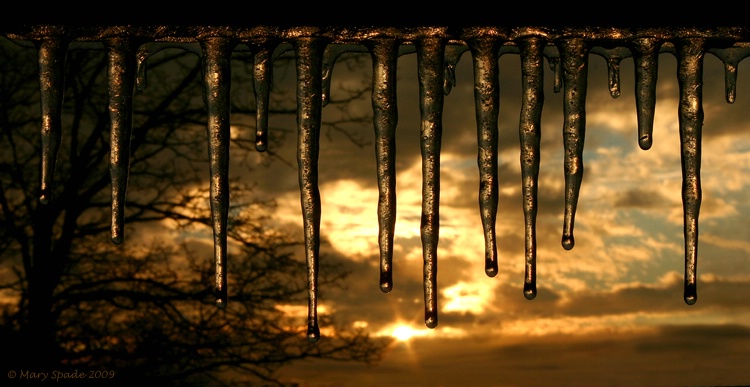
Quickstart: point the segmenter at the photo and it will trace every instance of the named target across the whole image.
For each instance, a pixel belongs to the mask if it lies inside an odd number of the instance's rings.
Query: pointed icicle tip
[[[535,284],[527,283],[526,284],[525,282],[523,291],[524,297],[528,300],[532,300],[536,297],[537,293],[537,289]]]

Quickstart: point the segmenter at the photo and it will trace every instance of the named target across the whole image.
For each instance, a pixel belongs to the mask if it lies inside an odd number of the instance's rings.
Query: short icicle
[[[457,82],[456,83],[455,69],[463,53],[469,50],[469,48],[464,46],[447,46],[445,50],[445,55],[444,64],[445,68],[444,81],[444,94],[449,95],[453,87],[455,87]]]
[[[723,61],[725,69],[725,98],[727,102],[731,104],[735,102],[736,96],[737,67],[738,63],[731,61]]]
[[[111,124],[110,147],[111,203],[111,240],[116,244],[120,244],[124,239],[124,214],[130,163],[130,148],[132,125],[132,111],[137,69],[136,56],[137,44],[127,38],[112,38],[105,43],[108,49],[108,81],[109,109]]]
[[[141,46],[138,51],[136,55],[136,91],[142,92],[146,90],[147,86],[147,61],[150,54],[150,51],[147,44]]]
[[[323,107],[327,106],[330,101],[331,92],[330,92],[332,76],[333,76],[333,70],[337,59],[343,54],[349,52],[361,52],[367,49],[357,45],[350,46],[346,45],[328,45],[324,53],[322,67],[322,105]]]
[[[257,151],[264,152],[268,146],[268,123],[269,107],[270,87],[272,82],[273,74],[272,76],[273,62],[272,57],[274,49],[274,45],[261,45],[258,50],[254,55],[254,73],[253,81],[256,104],[256,131],[255,146]]]
[[[620,65],[623,59],[632,55],[629,49],[624,47],[618,47],[606,48],[595,46],[590,51],[591,54],[597,54],[603,57],[607,63],[608,73],[608,85],[611,98],[619,98],[621,93],[620,84]]]
[[[201,46],[203,53],[204,98],[208,114],[208,123],[207,128],[210,177],[210,201],[212,225],[214,238],[215,284],[214,290],[216,298],[216,305],[222,308],[226,307],[228,301],[227,286],[227,228],[229,204],[229,168],[230,134],[230,93],[231,77],[230,56],[235,44],[231,39],[216,37],[210,37],[201,41]]]
[[[519,131],[521,150],[520,157],[522,177],[523,197],[523,206],[525,226],[525,272],[523,293],[526,299],[534,299],[537,293],[536,276],[536,228],[537,206],[538,180],[540,161],[541,119],[544,101],[543,66],[543,50],[546,42],[537,36],[519,40],[518,45],[520,50],[522,77],[522,102]]]
[[[318,183],[318,164],[321,120],[322,116],[322,58],[326,43],[322,38],[308,37],[300,37],[294,41],[296,53],[297,79],[298,162],[300,191],[307,265],[308,291],[308,316],[307,337],[310,342],[317,342],[320,338],[317,309],[318,271],[319,262],[321,205]]]
[[[423,251],[423,265],[425,308],[425,325],[429,328],[435,328],[438,324],[438,311],[437,268],[438,260],[437,251],[439,235],[440,157],[442,130],[442,113],[444,97],[444,57],[445,43],[444,39],[437,37],[424,37],[415,42],[417,53],[420,97],[421,127],[422,183],[422,211],[420,231]]]
[[[684,301],[689,305],[693,305],[697,300],[697,273],[698,237],[698,220],[702,196],[700,178],[701,154],[701,139],[704,114],[702,104],[702,84],[704,48],[704,41],[700,39],[684,39],[675,44],[678,60],[678,68],[677,73],[680,97],[679,110],[679,125],[682,173],[682,196],[684,216],[685,258]]]
[[[658,58],[661,42],[655,38],[640,38],[635,40],[632,48],[632,52],[634,60],[635,80],[635,93],[638,129],[638,139],[639,147],[644,150],[650,149],[653,143],[653,128],[656,100],[656,88],[658,69]]]
[[[563,128],[565,187],[564,220],[562,238],[562,246],[567,250],[574,248],[574,223],[580,188],[584,172],[583,157],[586,118],[585,113],[585,107],[588,65],[588,50],[586,42],[581,38],[569,38],[560,41],[561,58],[564,86],[564,124]]]
[[[611,98],[618,98],[620,95],[620,58],[607,58],[608,68],[608,82]]]
[[[38,55],[39,77],[41,109],[42,116],[41,129],[42,152],[41,169],[41,183],[39,200],[43,204],[49,204],[52,197],[52,190],[56,161],[61,139],[61,117],[64,94],[64,68],[68,42],[60,38],[51,37],[41,40],[38,44]]]
[[[554,93],[559,93],[562,88],[562,79],[560,59],[559,53],[559,49],[555,46],[548,46],[544,51],[544,55],[548,60],[549,66],[553,73],[554,86],[553,87]]]
[[[474,91],[478,149],[477,159],[479,173],[479,192],[478,197],[480,213],[484,233],[485,251],[484,267],[486,275],[490,277],[496,276],[498,272],[497,247],[496,240],[496,222],[498,206],[498,120],[499,112],[498,51],[501,44],[497,37],[477,37],[468,42],[471,50],[474,72]]]
[[[396,219],[396,181],[395,158],[396,149],[395,134],[398,118],[396,86],[396,69],[399,43],[394,39],[375,40],[370,47],[373,66],[372,104],[375,135],[375,147],[379,195],[377,211],[379,227],[378,238],[380,250],[380,279],[379,286],[382,292],[387,293],[393,289],[393,272],[392,265],[394,232]]]
[[[727,102],[731,104],[735,102],[736,96],[737,67],[742,60],[750,55],[750,47],[728,47],[724,48],[717,48],[707,50],[723,61],[725,72],[725,98]]]

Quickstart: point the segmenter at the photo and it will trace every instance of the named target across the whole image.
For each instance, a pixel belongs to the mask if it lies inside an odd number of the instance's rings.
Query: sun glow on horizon
[[[422,329],[415,328],[409,324],[399,322],[386,328],[379,332],[377,336],[386,336],[391,337],[401,342],[406,342],[415,337],[424,336],[430,332],[426,328]]]

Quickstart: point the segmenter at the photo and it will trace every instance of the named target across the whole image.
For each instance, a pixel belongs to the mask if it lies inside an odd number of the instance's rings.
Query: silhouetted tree
[[[2,307],[0,340],[6,367],[30,370],[113,370],[115,381],[147,380],[161,385],[218,384],[240,379],[275,385],[274,370],[292,361],[311,357],[364,362],[377,361],[387,343],[370,337],[363,331],[347,331],[340,327],[314,345],[305,339],[306,322],[285,312],[284,305],[306,305],[306,264],[295,252],[299,239],[269,226],[275,203],[253,200],[250,184],[234,179],[231,188],[229,280],[230,303],[226,309],[216,308],[212,292],[213,276],[211,249],[188,237],[192,234],[211,242],[208,203],[205,110],[202,100],[200,58],[182,49],[165,50],[149,60],[149,86],[135,96],[126,220],[129,236],[140,227],[151,227],[164,233],[162,237],[136,239],[127,237],[121,246],[110,242],[109,112],[107,108],[107,64],[104,50],[72,49],[67,54],[62,141],[58,157],[51,203],[39,204],[39,186],[41,143],[37,51],[0,38],[0,303]],[[233,119],[239,127],[254,122],[253,100],[239,92],[232,104]],[[346,273],[340,266],[321,267],[321,286],[340,286]],[[271,106],[277,114],[295,114],[293,95],[275,94]],[[254,139],[238,135],[232,147],[247,152]],[[271,129],[271,143],[279,143],[288,129]],[[237,82],[242,82],[243,70],[251,65],[238,59]],[[293,65],[293,56],[278,60],[276,66]],[[322,315],[321,325],[336,326]],[[252,90],[247,76],[244,90]],[[350,121],[370,121],[357,116]],[[269,149],[267,158],[278,157]],[[350,97],[362,95],[362,89]]]

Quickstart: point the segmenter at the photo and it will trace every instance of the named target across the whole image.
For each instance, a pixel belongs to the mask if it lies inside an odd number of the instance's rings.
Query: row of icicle
[[[463,52],[472,52],[478,143],[479,205],[485,240],[485,272],[493,278],[498,270],[495,225],[498,201],[498,55],[512,52],[520,55],[523,87],[519,130],[525,228],[525,271],[523,293],[528,300],[536,296],[536,242],[537,184],[539,169],[540,122],[544,98],[543,87],[544,57],[554,71],[555,92],[564,92],[564,154],[565,198],[562,246],[568,250],[574,247],[574,221],[584,166],[582,158],[585,132],[585,108],[588,54],[602,55],[609,65],[609,85],[612,98],[619,96],[619,61],[630,56],[634,61],[639,146],[645,150],[651,148],[658,60],[660,52],[672,52],[677,58],[680,101],[678,114],[682,161],[685,252],[684,302],[696,303],[696,275],[699,209],[701,202],[700,171],[702,112],[702,65],[704,53],[712,52],[726,64],[726,101],[734,102],[737,63],[750,54],[746,47],[710,48],[702,38],[666,41],[656,38],[635,38],[628,48],[605,48],[593,46],[584,38],[566,38],[552,43],[541,36],[529,36],[508,44],[494,37],[475,37],[461,45],[449,44],[445,38],[428,36],[408,43],[389,38],[373,39],[361,45],[335,45],[320,37],[298,37],[290,43],[261,45],[254,48],[254,85],[257,108],[256,150],[263,152],[267,147],[268,104],[273,60],[283,52],[296,51],[299,177],[309,292],[307,339],[313,342],[320,338],[317,313],[317,288],[321,209],[318,185],[318,159],[322,109],[328,101],[331,73],[337,56],[346,51],[370,52],[373,66],[372,93],[379,197],[378,204],[380,259],[380,289],[387,293],[393,288],[392,259],[396,211],[395,130],[397,125],[396,66],[399,55],[416,52],[418,63],[421,121],[422,187],[421,235],[424,264],[425,325],[431,329],[438,325],[437,280],[437,251],[439,232],[440,158],[443,102],[453,83],[453,70]],[[217,37],[202,39],[196,52],[202,57],[208,125],[210,176],[210,200],[214,242],[216,304],[224,308],[227,302],[227,243],[229,140],[230,55],[238,43],[233,39]],[[111,241],[123,242],[123,217],[129,165],[132,98],[135,90],[145,87],[145,66],[148,55],[163,47],[158,43],[138,44],[125,38],[111,38],[105,42],[109,60],[109,108],[111,116],[111,153],[110,166],[112,189]],[[42,117],[42,139],[41,204],[49,203],[56,156],[60,143],[65,59],[69,41],[52,37],[38,40]]]

